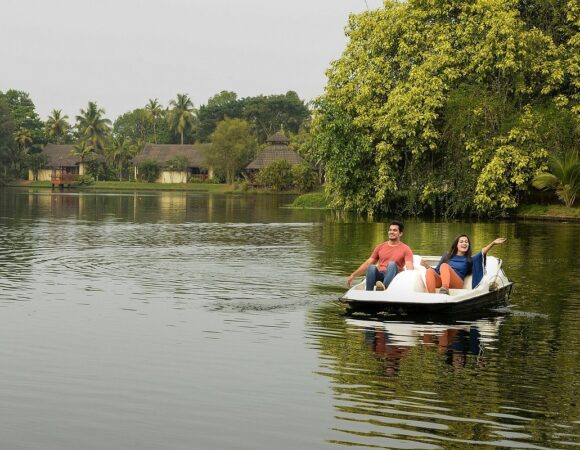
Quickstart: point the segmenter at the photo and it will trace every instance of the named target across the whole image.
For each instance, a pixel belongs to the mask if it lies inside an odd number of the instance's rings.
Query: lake
[[[403,240],[418,254],[443,254],[457,233],[468,232],[476,249],[500,235],[509,241],[492,249],[515,284],[509,307],[474,320],[424,324],[409,320],[371,321],[346,317],[336,299],[345,291],[346,276],[369,256],[374,246],[385,239],[388,222],[375,222],[344,213],[284,208],[294,197],[281,195],[230,195],[193,192],[69,192],[0,188],[0,447],[8,449],[326,449],[353,446],[361,448],[578,448],[580,440],[580,263],[580,224],[505,220],[479,222],[407,220]]]

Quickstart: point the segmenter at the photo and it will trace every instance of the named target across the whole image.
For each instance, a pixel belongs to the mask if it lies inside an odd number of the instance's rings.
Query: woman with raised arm
[[[420,264],[427,268],[426,279],[427,291],[430,293],[435,293],[436,289],[440,287],[440,293],[449,295],[449,289],[458,289],[463,288],[464,280],[467,275],[473,274],[473,287],[477,286],[483,275],[485,260],[485,256],[493,246],[501,244],[505,242],[507,238],[498,238],[491,242],[478,253],[472,257],[470,241],[468,235],[462,234],[457,237],[452,243],[450,251],[444,254],[435,269],[422,260]]]

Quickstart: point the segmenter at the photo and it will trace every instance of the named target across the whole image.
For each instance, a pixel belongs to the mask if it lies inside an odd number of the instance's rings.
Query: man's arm
[[[358,276],[365,274],[369,266],[376,263],[378,259],[370,257],[369,259],[368,259],[359,266],[347,279],[347,286],[350,288],[352,284],[353,279]]]

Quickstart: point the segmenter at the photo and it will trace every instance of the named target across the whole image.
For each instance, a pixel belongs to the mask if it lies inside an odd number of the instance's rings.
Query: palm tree
[[[95,102],[89,102],[86,110],[80,109],[80,115],[76,116],[77,126],[80,138],[90,144],[93,150],[99,152],[103,151],[106,141],[110,131],[111,121],[102,116],[106,113],[102,108],[98,108]]]
[[[183,139],[184,131],[192,128],[194,124],[194,115],[195,111],[193,103],[187,94],[177,94],[177,99],[170,102],[170,106],[172,106],[169,116],[170,127],[181,135],[181,143],[183,146]]]
[[[29,130],[28,130],[24,128],[20,128],[16,133],[15,138],[15,140],[19,145],[23,152],[26,153],[28,145],[32,143],[32,137]]]
[[[62,110],[53,110],[49,116],[46,122],[46,127],[47,135],[51,138],[56,138],[56,143],[61,144],[63,135],[64,137],[70,128],[70,124],[66,121],[69,117],[66,115],[62,115]]]
[[[155,143],[157,143],[156,131],[156,127],[157,119],[161,117],[163,113],[163,110],[157,99],[151,100],[151,98],[145,108],[147,116],[153,123],[154,139]]]
[[[123,172],[126,168],[130,160],[136,155],[139,144],[133,144],[130,140],[123,137],[119,137],[114,139],[107,156],[110,162],[118,169],[119,181],[122,181]]]
[[[541,173],[534,178],[532,184],[535,188],[544,190],[549,189],[554,189],[558,197],[567,207],[573,207],[576,196],[580,189],[580,162],[578,158],[578,151],[569,153],[562,158],[550,157],[549,166],[549,172]]]
[[[84,162],[86,157],[90,154],[94,153],[93,148],[84,141],[82,141],[72,147],[71,154],[74,156],[80,157],[81,161],[81,165],[83,165],[83,172],[85,172],[84,169]]]

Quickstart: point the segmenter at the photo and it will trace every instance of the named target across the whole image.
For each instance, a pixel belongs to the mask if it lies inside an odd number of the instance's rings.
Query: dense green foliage
[[[150,160],[144,160],[139,166],[139,173],[142,180],[151,183],[155,182],[158,178],[161,172],[161,166],[156,161]]]
[[[573,207],[577,195],[580,190],[580,161],[578,158],[578,153],[570,153],[561,158],[551,156],[549,164],[549,172],[544,172],[537,175],[532,182],[533,186],[539,189],[554,189],[559,199],[568,207]]]
[[[287,190],[291,188],[293,184],[292,167],[288,161],[284,160],[276,160],[260,171],[259,172],[256,177],[256,182],[261,186],[267,187],[277,191]]]
[[[313,190],[317,187],[318,183],[318,179],[317,175],[308,164],[299,164],[292,166],[291,172],[293,181],[293,185],[296,190],[301,193],[305,193]]]
[[[199,126],[196,138],[202,142],[206,142],[215,129],[217,123],[227,118],[237,118],[242,119],[250,123],[252,130],[256,135],[259,143],[264,143],[269,135],[273,134],[281,128],[291,133],[297,133],[309,118],[310,113],[307,107],[294,91],[289,91],[283,95],[277,95],[249,97],[238,99],[234,92],[224,91],[209,99],[207,105],[201,106],[198,114]]]
[[[342,56],[330,66],[325,92],[316,102],[309,153],[324,164],[328,191],[335,205],[367,212],[430,213],[448,216],[468,214],[500,214],[517,206],[525,195],[534,176],[544,169],[549,155],[578,150],[580,129],[580,6],[576,0],[549,2],[542,0],[447,0],[435,1],[413,0],[406,2],[386,0],[383,8],[351,16],[347,28],[348,44]]]
[[[254,157],[257,147],[257,143],[255,137],[251,131],[250,126],[246,121],[239,119],[226,119],[220,122],[211,136],[212,146],[205,149],[205,160],[208,167],[212,167],[215,171],[224,175],[227,183],[232,184],[236,176]]]

